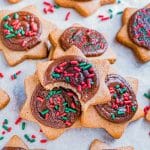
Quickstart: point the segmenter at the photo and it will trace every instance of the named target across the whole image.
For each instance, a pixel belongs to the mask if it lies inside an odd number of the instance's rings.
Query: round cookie
[[[109,89],[111,96],[111,102],[106,103],[108,104],[104,104],[96,105],[95,107],[97,111],[101,116],[110,121],[116,123],[120,123],[129,121],[134,115],[135,114],[138,107],[135,94],[133,90],[127,81],[122,77],[116,74],[111,74],[107,76],[105,81]]]
[[[66,128],[72,126],[76,120],[80,117],[81,113],[81,105],[76,94],[72,91],[70,89],[66,89],[61,87],[52,89],[53,90],[45,90],[42,85],[39,84],[34,91],[32,95],[30,105],[32,114],[37,120],[43,124],[52,128],[60,129],[61,128]]]
[[[99,56],[103,54],[107,49],[108,48],[108,44],[103,35],[98,32],[98,31],[90,29],[83,27],[71,27],[67,29],[63,32],[63,33],[60,38],[60,43],[62,48],[65,50],[69,49],[72,45],[74,45],[80,49],[83,53],[85,56],[90,57],[95,56]]]
[[[9,0],[7,1],[13,4],[20,2],[20,0]]]
[[[11,50],[16,51],[26,51],[31,49],[40,43],[41,39],[40,38],[42,30],[41,27],[41,23],[38,17],[33,14],[29,12],[23,11],[19,11],[17,12],[11,13],[3,17],[3,20],[1,21],[0,28],[0,37],[4,45]]]
[[[140,9],[135,12],[131,17],[129,21],[128,27],[128,31],[130,39],[136,44],[139,46],[143,47],[149,50],[150,50],[150,8],[142,8],[144,9]]]

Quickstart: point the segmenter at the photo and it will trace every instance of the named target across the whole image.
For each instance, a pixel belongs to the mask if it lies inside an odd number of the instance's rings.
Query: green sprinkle
[[[4,37],[7,39],[12,38],[16,36],[15,34],[9,34]]]
[[[26,124],[25,122],[22,122],[22,130],[25,130]]]
[[[144,96],[149,99],[150,99],[150,94],[146,93],[144,93]]]
[[[115,86],[116,89],[119,89],[120,87],[119,83],[118,85]]]
[[[17,77],[16,73],[15,75],[14,73],[14,79],[18,78]]]
[[[66,120],[65,121],[69,119],[65,116],[64,116],[60,118],[62,118],[62,120]]]
[[[78,112],[74,109],[68,107],[66,108],[65,109],[66,114],[67,113],[71,112],[75,113]]]
[[[68,84],[70,82],[70,78],[68,77],[66,77],[65,80]]]
[[[53,78],[60,78],[60,74],[53,72],[52,75]]]
[[[55,107],[55,110],[57,110],[59,109],[59,105],[55,105],[54,109]]]
[[[81,67],[87,65],[87,63],[86,62],[82,62],[78,65]]]
[[[113,98],[117,98],[117,94],[113,94]]]
[[[35,142],[35,139],[31,139],[26,133],[24,136],[26,140],[32,143]]]
[[[111,14],[110,17],[111,20],[113,18],[113,14]]]
[[[47,114],[49,111],[48,109],[44,110],[40,113],[43,115]]]
[[[134,112],[138,109],[134,106],[131,107],[133,108],[131,108],[133,112]]]
[[[124,12],[122,11],[118,12],[117,11],[117,15],[120,15]]]
[[[64,106],[68,105],[68,102],[64,102],[63,105]]]
[[[8,119],[4,119],[4,124],[8,124]]]
[[[7,131],[8,131],[8,127],[4,125],[2,126],[4,130],[5,129]]]
[[[18,19],[19,17],[20,16],[16,13],[14,13],[14,17],[13,15],[14,19]]]
[[[1,135],[0,140],[3,140],[5,138],[2,136]]]
[[[25,34],[24,30],[21,30],[21,35],[24,35]]]
[[[8,20],[9,16],[7,14],[4,18],[3,16],[3,20],[6,21]]]
[[[58,5],[54,5],[54,7],[55,9],[59,9],[61,7]]]
[[[125,114],[125,111],[119,110],[117,112],[118,115],[122,115]]]
[[[83,70],[87,70],[93,66],[90,64],[85,65],[87,66],[82,67]]]
[[[115,118],[115,114],[113,113],[111,113],[111,119],[114,120]]]
[[[2,26],[6,29],[8,29],[8,23],[6,23]]]
[[[114,11],[112,9],[108,9],[108,12],[111,13]]]
[[[122,91],[122,93],[125,93],[127,90],[127,88],[123,88]]]

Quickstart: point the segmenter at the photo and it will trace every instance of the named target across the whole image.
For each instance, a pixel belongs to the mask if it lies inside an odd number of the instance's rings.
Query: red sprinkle
[[[22,120],[22,118],[20,116],[15,122],[16,125],[20,123]]]
[[[30,136],[35,139],[37,137],[34,135]]]
[[[4,77],[3,73],[0,73],[0,78],[3,78]]]
[[[65,19],[66,22],[69,18],[71,14],[70,12],[67,12]]]
[[[41,138],[40,143],[46,143],[48,141],[46,139],[42,139]]]

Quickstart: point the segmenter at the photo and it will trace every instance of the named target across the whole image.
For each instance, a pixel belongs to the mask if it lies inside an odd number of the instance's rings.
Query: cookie
[[[113,150],[133,150],[135,149],[131,146],[120,147],[114,148],[113,148],[101,141],[97,139],[93,140],[93,141],[90,146],[90,150],[102,150],[106,149]]]
[[[16,12],[5,10],[0,11],[0,38],[1,36],[0,45],[0,49],[2,50],[7,62],[10,66],[14,66],[20,63],[26,59],[41,59],[47,57],[48,52],[45,43],[48,39],[48,36],[51,31],[54,30],[55,26],[50,22],[49,22],[42,18],[36,7],[31,5],[31,6],[26,7]]]
[[[150,25],[148,21],[149,21],[150,17],[150,5],[147,6],[141,9],[131,8],[126,8],[124,11],[122,18],[122,27],[118,33],[117,34],[116,38],[119,42],[128,47],[132,49],[137,56],[141,62],[146,62],[150,61],[150,35],[149,30],[150,32]]]
[[[14,4],[20,2],[20,0],[8,0],[8,2]]]
[[[110,94],[108,89],[105,83],[105,78],[109,70],[110,66],[109,62],[105,60],[97,60],[99,59],[92,60],[88,60],[84,55],[77,47],[73,46],[72,46],[69,50],[65,51],[65,55],[61,57],[56,60],[44,62],[39,62],[37,65],[37,74],[40,81],[43,87],[47,89],[51,89],[54,87],[61,86],[73,90],[78,96],[82,106],[82,113],[81,118],[83,117],[84,119],[84,115],[86,112],[87,108],[91,105],[93,105],[101,103],[101,104],[110,101]]]
[[[81,105],[77,95],[70,89],[58,86],[53,88],[52,90],[45,90],[42,86],[38,79],[37,75],[33,75],[28,77],[25,81],[25,86],[27,98],[20,112],[20,116],[24,119],[35,122],[39,125],[43,132],[46,136],[48,139],[53,140],[57,138],[66,131],[72,128],[77,128],[81,127],[80,119],[81,113]]]
[[[115,0],[55,0],[56,3],[61,6],[67,8],[73,8],[83,16],[86,17],[91,15],[99,9],[97,8],[99,8],[103,5],[115,3]]]
[[[54,50],[52,50],[49,56],[49,59],[56,59],[59,57],[63,56],[68,49],[72,46],[74,45],[75,46],[81,50],[85,56],[92,60],[96,58],[97,59],[105,59],[110,61],[110,63],[114,63],[116,60],[116,56],[112,50],[111,49],[108,43],[105,38],[102,34],[95,30],[86,28],[78,24],[74,24],[74,25],[70,27],[65,30],[64,31],[58,28],[51,32],[49,37],[52,44]]]
[[[29,150],[28,146],[16,135],[15,135],[12,137],[11,138],[8,142],[2,149],[3,150],[13,150],[11,149],[16,150]]]
[[[7,93],[1,89],[0,90],[0,110],[7,106],[7,105],[10,101],[10,99]]]
[[[84,127],[97,128],[102,128],[106,130],[113,138],[120,138],[128,124],[134,121],[139,119],[144,116],[143,110],[138,106],[136,98],[134,94],[137,94],[138,82],[136,79],[130,77],[125,79],[121,77],[116,74],[113,74],[116,72],[109,72],[109,74],[105,80],[106,83],[110,91],[111,97],[111,101],[105,104],[99,104],[94,106],[90,106],[86,113],[84,117],[84,120],[82,120],[82,124]]]

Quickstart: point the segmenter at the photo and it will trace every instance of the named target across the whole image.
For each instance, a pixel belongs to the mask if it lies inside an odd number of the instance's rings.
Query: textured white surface
[[[35,143],[31,144],[24,140],[27,145],[31,148],[40,148],[58,150],[60,149],[65,150],[87,150],[92,140],[96,138],[100,139],[114,146],[133,145],[135,148],[135,150],[150,150],[150,137],[148,134],[150,130],[150,124],[146,122],[142,119],[129,125],[122,137],[118,140],[115,140],[108,135],[103,129],[77,129],[71,130],[63,134],[61,137],[54,141],[50,141],[46,144],[40,144],[38,140],[45,137],[40,133],[37,125],[28,122],[26,130],[22,132],[20,124],[19,126],[14,125],[14,121],[18,115],[19,109],[25,98],[24,89],[24,78],[32,74],[35,70],[35,65],[37,61],[28,60],[19,65],[15,67],[9,67],[6,62],[1,51],[0,54],[0,72],[3,72],[5,76],[3,79],[0,79],[0,87],[6,90],[11,97],[11,101],[5,109],[0,111],[0,125],[5,118],[9,118],[9,123],[13,128],[12,132],[5,135],[4,140],[0,141],[0,148],[2,148],[8,140],[14,133],[20,136],[24,139],[23,134],[27,133],[31,135],[34,134],[37,136],[37,140]],[[101,22],[97,19],[98,14],[107,14],[109,7],[115,12],[121,11],[127,7],[142,7],[150,2],[150,0],[123,0],[121,4],[117,4],[105,6],[97,11],[93,16],[86,18],[81,17],[78,13],[71,9],[65,9],[61,8],[56,10],[54,14],[43,14],[43,18],[44,17],[50,20],[62,28],[68,27],[74,23],[79,23],[84,25],[90,28],[96,29],[104,34],[113,50],[117,55],[117,61],[115,66],[120,74],[126,76],[131,76],[135,77],[139,79],[139,83],[138,100],[142,107],[143,107],[149,103],[143,96],[143,93],[147,91],[150,87],[150,63],[144,64],[139,63],[133,54],[131,50],[121,45],[115,40],[115,36],[117,32],[121,26],[121,15],[115,16],[112,20]],[[43,7],[42,0],[23,0],[19,3],[15,5],[11,5],[6,2],[6,0],[0,0],[0,9],[16,9],[21,8],[30,4],[35,4],[42,13]],[[10,80],[9,76],[18,70],[22,70],[22,74],[20,74],[16,80],[12,81]],[[68,11],[71,11],[71,15],[68,21],[64,21],[65,16]],[[0,126],[0,134],[2,130]]]

